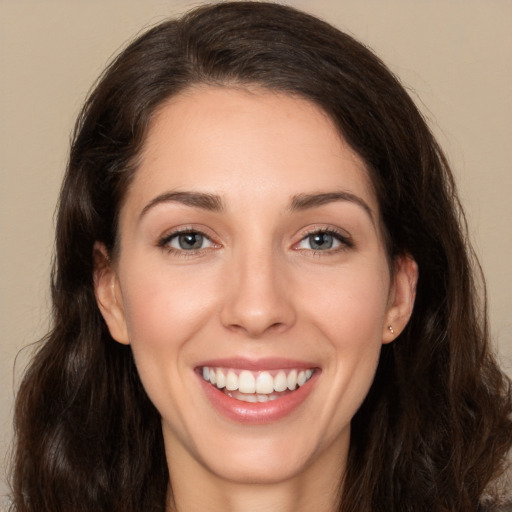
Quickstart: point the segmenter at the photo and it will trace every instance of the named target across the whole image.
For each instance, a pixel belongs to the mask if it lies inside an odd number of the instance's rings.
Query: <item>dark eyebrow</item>
[[[221,198],[217,195],[199,192],[178,191],[164,193],[152,199],[141,211],[140,217],[143,217],[150,209],[159,204],[170,202],[177,202],[187,206],[199,208],[211,211],[219,211],[223,210],[223,204]]]
[[[290,211],[304,210],[321,206],[330,203],[338,201],[346,201],[354,203],[362,208],[369,216],[373,224],[375,224],[374,216],[370,207],[361,197],[346,191],[336,191],[338,192],[333,192],[310,194],[300,194],[293,197],[290,204]]]

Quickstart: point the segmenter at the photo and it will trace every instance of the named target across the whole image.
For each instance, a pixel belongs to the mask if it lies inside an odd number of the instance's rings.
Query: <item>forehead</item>
[[[365,164],[344,140],[329,116],[315,104],[300,97],[253,88],[199,86],[188,89],[164,103],[156,112],[150,125],[139,161],[139,165],[126,199],[143,202],[166,190],[187,190],[191,188],[202,191],[254,201],[256,197],[274,197],[314,192],[324,192],[340,188],[363,197],[378,214],[378,209],[372,184]]]

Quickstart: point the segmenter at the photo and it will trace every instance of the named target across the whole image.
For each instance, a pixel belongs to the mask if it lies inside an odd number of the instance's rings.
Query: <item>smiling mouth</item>
[[[202,370],[203,379],[221,391],[226,395],[237,400],[254,403],[275,400],[286,396],[305,384],[315,372],[315,368],[305,369],[286,369],[267,371],[254,371],[204,366]]]

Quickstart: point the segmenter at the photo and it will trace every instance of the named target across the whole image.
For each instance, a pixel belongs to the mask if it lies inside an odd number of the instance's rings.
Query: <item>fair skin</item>
[[[98,263],[95,279],[98,304],[115,341],[131,345],[142,383],[161,415],[173,496],[168,510],[185,511],[278,512],[334,511],[344,471],[350,439],[350,421],[362,402],[373,380],[382,343],[391,343],[409,321],[418,269],[410,257],[399,258],[390,264],[384,249],[377,201],[364,163],[340,137],[329,118],[317,107],[302,99],[255,88],[249,90],[205,86],[188,89],[162,106],[152,122],[137,171],[120,211],[119,248],[114,263],[109,266],[103,245],[96,244]],[[240,373],[272,381],[275,387],[255,393],[242,387]],[[210,369],[221,380],[230,372],[240,378],[240,389],[227,392],[224,385],[208,382]],[[296,390],[279,391],[277,381],[294,373],[306,375]],[[246,402],[247,394],[263,403]]]

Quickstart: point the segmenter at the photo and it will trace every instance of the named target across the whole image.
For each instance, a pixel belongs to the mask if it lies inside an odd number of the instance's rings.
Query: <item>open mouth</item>
[[[262,371],[253,371],[228,368],[203,366],[201,370],[203,379],[221,391],[226,395],[237,400],[254,403],[272,401],[283,397],[291,393],[309,381],[315,372],[315,368],[305,369],[286,369]]]

